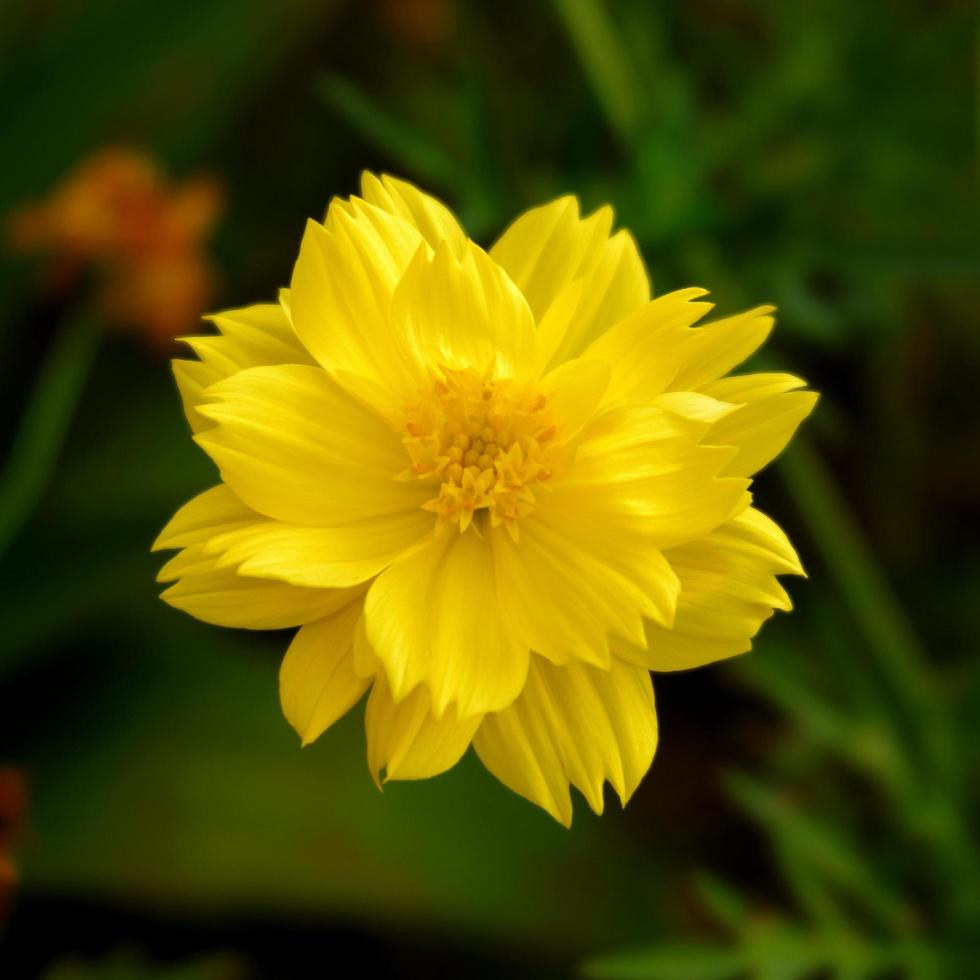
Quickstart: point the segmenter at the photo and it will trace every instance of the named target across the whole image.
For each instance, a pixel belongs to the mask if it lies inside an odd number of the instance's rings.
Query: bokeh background
[[[371,974],[404,977],[840,978],[980,976],[980,863],[977,846],[980,719],[977,369],[980,363],[974,3],[943,0],[783,2],[596,0],[359,0],[4,0],[0,6],[0,377],[0,873],[8,898],[0,945],[2,978],[230,980]],[[824,395],[799,444],[757,481],[758,498],[796,541],[811,579],[788,584],[798,609],[767,624],[752,654],[702,671],[654,678],[662,729],[658,759],[629,807],[595,818],[579,799],[571,832],[496,783],[472,756],[440,779],[375,790],[366,768],[359,710],[305,751],[279,713],[275,674],[288,636],[225,631],[193,621],[158,601],[151,541],[178,504],[214,481],[209,463],[190,441],[167,363],[169,329],[194,330],[194,309],[269,300],[288,279],[306,217],[320,216],[330,195],[353,193],[361,168],[392,171],[440,194],[485,244],[523,207],[571,191],[590,209],[609,200],[640,241],[657,293],[693,284],[709,287],[722,313],[769,301],[780,306],[779,328],[757,364],[797,371]],[[138,149],[164,177],[143,175],[155,220],[133,219],[153,241],[83,249],[58,222],[98,235],[101,178],[125,199],[126,165],[96,179],[84,168],[113,146]],[[152,271],[140,296],[117,295],[138,269]],[[161,325],[152,310],[181,308],[190,322]],[[163,247],[156,228],[183,231]]]

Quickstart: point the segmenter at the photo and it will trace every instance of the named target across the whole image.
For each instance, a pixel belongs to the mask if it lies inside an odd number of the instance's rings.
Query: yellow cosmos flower
[[[332,201],[323,224],[309,222],[290,285],[278,302],[214,315],[218,334],[187,341],[199,359],[175,362],[176,376],[195,439],[217,465],[222,482],[182,507],[155,545],[180,550],[161,572],[167,602],[213,624],[262,629],[300,626],[280,670],[282,707],[305,744],[317,738],[369,690],[366,713],[368,763],[376,780],[428,778],[453,766],[471,744],[492,774],[567,825],[571,819],[571,784],[601,813],[605,780],[625,803],[651,764],[658,738],[650,671],[686,669],[746,651],[763,620],[791,604],[775,575],[803,573],[798,558],[779,526],[751,505],[750,477],[779,453],[817,398],[787,373],[725,376],[763,342],[774,324],[769,306],[694,327],[710,308],[699,288],[653,298],[636,244],[626,230],[613,233],[610,207],[583,218],[574,197],[562,198],[521,215],[487,253],[469,240],[448,208],[404,181],[366,174],[360,197]]]

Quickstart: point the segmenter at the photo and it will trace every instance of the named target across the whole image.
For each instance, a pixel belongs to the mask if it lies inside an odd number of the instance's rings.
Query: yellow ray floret
[[[798,558],[780,528],[752,505],[751,477],[780,453],[817,400],[800,379],[788,374],[731,374],[768,336],[775,320],[768,306],[702,324],[711,307],[700,288],[651,297],[649,281],[633,237],[614,228],[610,207],[583,217],[575,197],[562,198],[521,215],[488,252],[469,240],[448,207],[403,180],[364,174],[361,196],[331,202],[323,223],[309,222],[290,284],[276,302],[214,315],[215,333],[186,340],[196,358],[175,361],[175,375],[195,440],[217,466],[222,481],[180,508],[154,546],[178,552],[161,570],[165,601],[208,622],[248,628],[299,627],[281,666],[282,711],[306,745],[368,694],[365,715],[368,766],[375,781],[431,777],[453,766],[471,744],[492,774],[567,825],[572,819],[571,785],[601,814],[606,781],[625,804],[649,767],[658,741],[650,671],[685,669],[744,652],[772,611],[792,607],[776,576],[803,573]]]

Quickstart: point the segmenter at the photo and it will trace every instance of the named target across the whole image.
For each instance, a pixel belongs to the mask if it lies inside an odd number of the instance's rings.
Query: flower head
[[[215,181],[199,177],[177,185],[169,184],[150,157],[123,147],[109,147],[82,161],[44,201],[25,207],[11,216],[10,243],[21,252],[42,252],[48,256],[47,282],[57,289],[72,282],[83,269],[95,269],[101,280],[100,302],[104,313],[113,324],[141,330],[154,346],[167,348],[178,334],[190,328],[211,298],[215,278],[203,248],[220,210],[221,193]]]
[[[181,549],[161,572],[167,602],[211,623],[251,628],[300,627],[281,667],[283,711],[306,743],[316,738],[370,689],[366,713],[369,766],[377,779],[420,779],[452,767],[471,743],[493,774],[567,824],[571,819],[570,783],[601,813],[606,780],[626,802],[650,765],[658,738],[649,670],[681,670],[742,652],[771,611],[791,606],[775,575],[802,572],[796,553],[775,523],[751,505],[750,476],[780,451],[817,399],[786,373],[725,376],[761,344],[774,324],[769,306],[695,327],[710,308],[699,288],[651,298],[643,264],[630,234],[613,230],[608,206],[583,219],[575,198],[565,197],[519,216],[488,253],[469,240],[446,207],[404,181],[367,174],[359,197],[332,202],[323,224],[308,224],[289,290],[275,303],[213,316],[217,334],[187,341],[199,359],[175,361],[176,376],[196,440],[218,466],[222,482],[185,505],[162,532],[156,547]]]

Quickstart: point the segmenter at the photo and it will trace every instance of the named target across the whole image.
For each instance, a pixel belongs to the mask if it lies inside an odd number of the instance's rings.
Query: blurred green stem
[[[449,187],[458,187],[462,168],[439,144],[401,115],[393,113],[368,95],[350,79],[339,75],[327,74],[317,79],[314,88],[319,98],[341,116],[355,129],[378,148],[401,161],[407,170],[437,184]]]
[[[839,488],[819,455],[801,438],[781,459],[780,471],[799,507],[810,533],[869,647],[902,703],[916,721],[919,735],[927,749],[928,761],[944,777],[949,777],[955,761],[955,750],[923,649],[883,576]]]
[[[904,806],[906,823],[930,845],[937,860],[937,872],[947,883],[947,897],[955,914],[965,921],[980,913],[980,857],[962,815],[959,796],[956,747],[948,720],[948,709],[936,689],[925,652],[878,567],[838,485],[819,456],[803,438],[781,458],[780,471],[799,506],[800,512],[869,648],[907,715],[912,729],[895,733],[901,742],[922,746],[922,756],[914,767],[920,778],[913,790],[913,804]]]
[[[555,7],[609,122],[624,145],[631,143],[636,131],[641,112],[640,85],[633,65],[623,44],[617,36],[603,0],[554,0]]]
[[[69,319],[55,336],[30,394],[0,477],[0,561],[29,517],[48,484],[97,350],[100,334],[92,316],[86,312]]]

